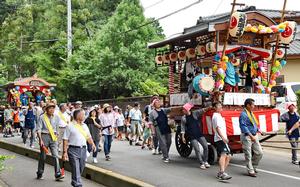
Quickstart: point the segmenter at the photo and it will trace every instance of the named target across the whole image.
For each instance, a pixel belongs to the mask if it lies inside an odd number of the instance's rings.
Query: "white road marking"
[[[300,181],[300,177],[296,177],[291,175],[284,174],[270,171],[261,169],[257,169],[257,171],[266,173],[279,176],[289,178],[291,179],[298,180]],[[236,167],[238,167],[246,169],[246,167],[241,165],[235,164],[229,164]]]

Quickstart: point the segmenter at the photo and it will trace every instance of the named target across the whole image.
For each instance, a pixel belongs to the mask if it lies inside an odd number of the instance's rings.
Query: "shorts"
[[[217,151],[219,155],[225,154],[229,155],[227,154],[230,154],[230,150],[228,146],[229,145],[227,145],[221,140],[216,142],[215,141],[215,146],[216,144]]]
[[[137,135],[140,136],[141,134],[141,129],[142,129],[141,125],[139,121],[136,121],[132,120],[130,126],[131,132],[133,135]]]
[[[14,122],[14,127],[15,129],[20,128],[21,128],[20,123],[21,122],[16,122],[15,124]]]
[[[143,134],[143,139],[146,140],[151,136],[151,132],[150,128],[145,128]]]
[[[123,132],[124,130],[124,126],[119,126],[118,129],[119,132]]]

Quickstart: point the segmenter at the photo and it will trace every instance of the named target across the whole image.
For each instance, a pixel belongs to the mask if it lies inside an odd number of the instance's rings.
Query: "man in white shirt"
[[[222,117],[221,113],[222,109],[222,105],[219,101],[213,104],[215,111],[215,112],[212,117],[212,122],[214,133],[214,141],[217,148],[217,150],[220,156],[219,163],[220,170],[218,174],[217,173],[217,178],[221,180],[228,180],[232,178],[232,177],[228,175],[225,171],[229,163],[230,159],[230,150],[228,146],[228,140],[227,136],[225,119]]]
[[[58,151],[60,152],[61,150],[62,138],[65,130],[67,126],[70,122],[71,121],[71,117],[67,112],[66,104],[65,103],[61,103],[59,106],[59,111],[57,111],[57,115],[58,115],[61,121],[60,125],[59,126],[59,135],[58,139],[59,147]]]
[[[135,103],[134,106],[135,107],[131,109],[129,113],[129,120],[131,124],[130,123],[131,133],[129,142],[131,146],[133,141],[134,135],[135,136],[135,140],[134,141],[137,143],[134,145],[139,145],[138,140],[139,142],[139,138],[142,134],[142,118],[142,114],[140,110],[140,106],[139,103]]]
[[[63,153],[62,158],[65,162],[68,158],[71,168],[72,180],[71,185],[74,186],[82,186],[81,175],[83,171],[85,166],[87,147],[87,141],[91,146],[92,144],[92,151],[96,150],[96,148],[91,136],[90,132],[86,124],[83,123],[84,119],[84,110],[80,109],[78,109],[74,111],[74,113],[72,125],[67,125],[63,137]]]

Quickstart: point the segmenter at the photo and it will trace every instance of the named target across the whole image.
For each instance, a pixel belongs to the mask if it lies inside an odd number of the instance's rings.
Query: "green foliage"
[[[4,161],[8,159],[12,159],[16,156],[1,155],[0,156],[0,172],[4,170],[6,168],[4,164]]]
[[[144,82],[140,82],[143,93],[141,94],[144,95],[142,94],[146,95],[166,95],[168,91],[169,90],[165,87],[161,86],[160,82],[157,82],[153,80],[148,79]]]
[[[167,83],[163,81],[166,77],[166,71],[156,69],[153,62],[154,56],[153,51],[148,50],[146,46],[149,41],[161,39],[163,36],[160,29],[157,24],[150,24],[137,30],[133,29],[151,20],[144,18],[142,9],[138,0],[123,0],[118,6],[115,13],[109,18],[107,23],[96,33],[95,38],[86,42],[74,55],[70,63],[71,67],[75,70],[71,80],[79,80],[75,82],[70,82],[70,86],[75,83],[76,87],[81,86],[81,90],[86,93],[94,92],[94,98],[116,98],[120,96],[130,96],[140,94],[144,95],[150,92],[145,90],[141,83],[148,78],[161,81],[165,87]]]
[[[141,8],[139,0],[72,0],[73,57],[67,63],[66,59],[67,25],[66,19],[67,11],[65,1],[49,0],[7,0],[0,3],[0,63],[5,69],[4,80],[0,80],[0,84],[8,81],[12,81],[20,76],[27,77],[37,73],[39,77],[43,78],[58,85],[55,94],[59,101],[83,99],[116,98],[122,96],[130,96],[136,93],[147,94],[141,83],[147,79],[159,82],[161,87],[166,87],[167,83],[166,76],[167,71],[154,68],[154,52],[147,49],[147,42],[161,40],[164,36],[158,22],[153,23],[135,30],[140,25],[153,20],[144,18],[142,6]],[[56,38],[59,41],[53,41],[32,43],[31,41],[42,41]]]

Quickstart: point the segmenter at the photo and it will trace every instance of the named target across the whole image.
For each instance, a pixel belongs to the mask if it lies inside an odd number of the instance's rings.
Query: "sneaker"
[[[298,160],[294,160],[293,159],[292,164],[299,165],[299,161]]]
[[[248,174],[250,177],[256,177],[256,175],[255,171],[249,171]]]
[[[141,146],[141,145],[138,141],[137,143],[136,141],[135,146]]]
[[[132,140],[129,140],[129,144],[132,145]]]
[[[37,174],[37,178],[35,179],[39,180],[43,180],[44,179],[42,174]]]
[[[111,159],[111,158],[108,154],[106,157],[106,161],[110,161]]]
[[[127,136],[126,139],[127,141],[131,141],[130,140]]]
[[[162,151],[158,151],[158,154],[161,155],[162,153]]]
[[[204,163],[204,164],[206,168],[210,168],[210,164],[207,162]]]
[[[145,149],[145,148],[144,144],[142,147],[141,145],[141,149]]]
[[[98,163],[98,162],[97,158],[93,158],[93,163],[96,163],[94,164]]]
[[[55,179],[57,181],[58,181],[64,178],[64,177],[65,176],[60,174],[56,176]]]
[[[170,159],[169,158],[165,158],[162,160],[166,163],[169,163],[170,161]]]
[[[228,180],[232,178],[232,177],[228,175],[228,174],[224,172],[225,173],[219,173],[218,175],[218,179],[223,180]]]
[[[200,169],[201,169],[205,170],[206,168],[204,164],[202,164],[200,165]]]
[[[258,172],[256,168],[254,168],[254,171],[257,175]]]
[[[152,152],[153,155],[157,155],[158,154],[157,149],[153,149]]]

